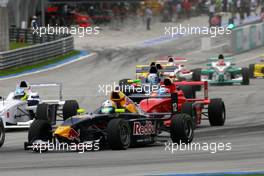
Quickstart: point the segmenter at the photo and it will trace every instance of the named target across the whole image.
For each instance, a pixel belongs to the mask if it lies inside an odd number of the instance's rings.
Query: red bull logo
[[[69,132],[69,139],[74,140],[74,139],[78,140],[80,136],[80,135],[77,131],[72,128],[71,129]]]
[[[155,134],[155,127],[152,123],[151,121],[146,121],[146,124],[145,125],[141,125],[141,123],[139,122],[134,122],[133,133],[133,135],[146,135]]]

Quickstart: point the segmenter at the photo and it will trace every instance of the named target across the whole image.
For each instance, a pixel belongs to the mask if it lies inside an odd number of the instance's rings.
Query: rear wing
[[[30,87],[35,88],[51,87],[58,87],[59,89],[59,96],[60,102],[63,98],[62,91],[62,83],[42,83],[38,84],[31,84]]]
[[[207,59],[209,60],[207,61],[211,62],[215,62],[218,61],[218,57],[211,57]],[[232,62],[236,60],[235,58],[231,57],[226,57],[224,58],[226,62],[227,61]]]
[[[178,69],[178,68],[177,64],[176,66],[162,65],[163,68],[158,70],[160,73],[169,72],[174,72],[174,70]],[[136,69],[136,73],[148,73],[150,69],[150,66],[137,66]]]
[[[183,82],[174,82],[173,84],[176,86],[181,86],[188,85],[193,87],[200,86],[204,88],[204,99],[195,99],[189,101],[200,101],[207,100],[209,99],[208,92],[208,82],[206,81],[195,81],[191,82],[185,81],[181,81]]]
[[[186,62],[189,61],[185,58],[181,57],[176,57],[172,56],[171,58],[173,58],[173,62],[176,63]],[[156,63],[168,63],[168,61],[170,57],[166,56],[167,57],[161,57],[158,61],[157,59]]]

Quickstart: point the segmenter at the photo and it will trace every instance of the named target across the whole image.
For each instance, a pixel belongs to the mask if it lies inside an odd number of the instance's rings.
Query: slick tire
[[[242,85],[249,85],[250,83],[250,74],[249,69],[245,67],[246,68],[242,68]]]
[[[184,114],[188,114],[191,118],[192,116],[194,128],[196,128],[197,117],[196,114],[195,108],[193,107],[193,103],[191,102],[186,102],[182,105],[181,110],[180,112]]]
[[[40,103],[42,104],[38,104],[37,106],[35,119],[38,120],[49,120],[49,105],[44,103]]]
[[[176,114],[175,116],[174,114],[171,120],[170,133],[171,138],[174,144],[175,143],[179,144],[183,143],[187,144],[192,142],[194,135],[194,130],[193,119],[187,114]]]
[[[193,69],[195,70],[191,70],[193,71],[192,80],[195,81],[201,81],[201,69]],[[201,86],[194,86],[194,89],[197,91],[201,91]]]
[[[63,106],[63,119],[64,121],[73,116],[77,115],[77,112],[79,108],[79,105],[77,101],[75,100],[66,100]]]
[[[185,98],[190,99],[192,99],[196,97],[196,93],[192,86],[186,85],[184,86],[179,86],[179,89],[183,91]]]
[[[250,64],[249,67],[249,72],[250,78],[254,78],[255,66],[255,64]]]
[[[4,143],[5,139],[5,131],[4,126],[1,120],[0,123],[0,149]]]
[[[225,104],[224,103],[221,99],[211,99],[208,108],[208,113],[209,121],[211,126],[223,126],[225,122],[226,118]]]
[[[51,141],[52,141],[52,127],[48,121],[46,120],[34,120],[34,121],[31,125],[29,129],[28,136],[28,140],[29,144],[31,144],[36,140],[41,140],[46,142]],[[33,151],[38,152],[39,152],[39,149],[35,148],[33,148]]]
[[[130,145],[131,141],[131,130],[129,125],[128,122],[122,119],[113,119],[108,123],[107,127],[106,132],[107,130],[107,140],[109,145],[112,150],[123,150],[127,149]]]

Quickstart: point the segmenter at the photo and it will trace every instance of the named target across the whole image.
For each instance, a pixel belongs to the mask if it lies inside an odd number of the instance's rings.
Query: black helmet
[[[224,57],[221,53],[218,57],[218,59],[224,59]]]

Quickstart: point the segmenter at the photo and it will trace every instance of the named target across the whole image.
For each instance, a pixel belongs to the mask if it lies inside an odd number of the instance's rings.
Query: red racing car
[[[135,94],[130,96],[130,98],[135,99],[140,98],[142,99],[139,104],[140,108],[144,111],[148,113],[162,113],[171,112],[173,107],[170,98],[162,99],[158,98],[154,98],[151,96],[159,96],[163,94],[173,93],[177,93],[178,100],[176,101],[178,102],[177,106],[173,106],[179,108],[175,111],[182,113],[189,114],[194,120],[196,126],[200,124],[203,116],[208,117],[211,126],[223,126],[225,122],[226,118],[225,104],[221,98],[209,99],[208,94],[208,82],[185,82],[187,81],[179,82],[173,82],[169,79],[165,79],[162,88],[157,92],[153,92],[150,96],[138,95]],[[187,86],[200,86],[204,88],[204,96],[201,98],[197,98],[189,99],[185,97],[183,91],[178,88],[178,87]],[[170,126],[171,120],[164,121],[165,126]],[[163,91],[160,90],[163,89]]]

